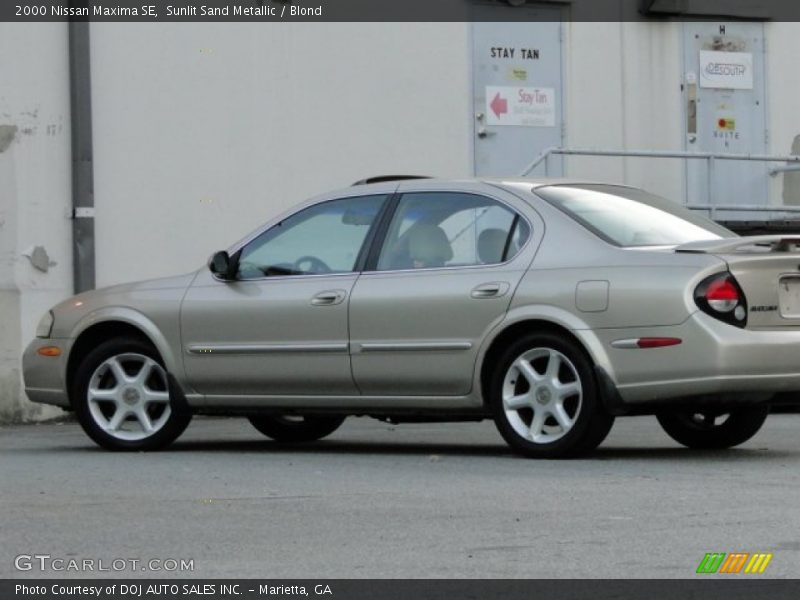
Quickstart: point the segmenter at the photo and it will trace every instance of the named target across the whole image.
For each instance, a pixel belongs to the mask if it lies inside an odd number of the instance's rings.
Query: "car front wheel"
[[[249,416],[250,423],[260,432],[266,436],[278,442],[287,443],[309,442],[321,439],[331,434],[339,428],[346,418],[339,416],[305,416],[282,415],[278,416]]]
[[[166,372],[158,354],[151,345],[135,338],[116,338],[100,344],[81,361],[76,371],[72,392],[73,402],[77,418],[84,431],[100,446],[112,450],[155,450],[170,444],[184,431],[191,419],[191,414],[175,410]]]
[[[685,446],[696,449],[723,449],[739,445],[753,437],[763,425],[769,413],[769,406],[758,406],[732,410],[726,413],[712,410],[669,412],[658,414],[657,419],[664,430],[672,439]]]
[[[578,456],[592,451],[605,439],[615,419],[604,410],[599,400],[594,374],[588,357],[575,343],[556,334],[544,333],[525,336],[510,346],[499,362],[492,381],[490,401],[496,426],[507,443],[520,454],[534,458],[562,458]]]

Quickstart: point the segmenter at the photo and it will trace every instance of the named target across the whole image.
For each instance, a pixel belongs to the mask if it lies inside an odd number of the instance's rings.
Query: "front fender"
[[[73,344],[81,334],[96,325],[107,322],[120,322],[137,328],[153,343],[163,360],[167,371],[174,374],[179,380],[183,380],[184,376],[183,362],[180,356],[180,342],[178,338],[171,342],[153,320],[141,312],[132,308],[123,306],[108,306],[93,310],[82,317],[72,329],[70,336]],[[177,322],[177,317],[172,318]]]

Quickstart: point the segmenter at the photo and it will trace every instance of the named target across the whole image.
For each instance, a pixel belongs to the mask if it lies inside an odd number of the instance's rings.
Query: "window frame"
[[[412,189],[392,194],[386,206],[386,211],[381,217],[362,272],[383,274],[424,272],[463,269],[481,269],[501,267],[513,262],[522,255],[534,238],[535,230],[531,221],[524,213],[504,200],[488,193],[459,189]],[[404,196],[414,194],[457,194],[475,196],[489,200],[500,205],[508,210],[512,215],[512,224],[506,244],[509,244],[515,229],[520,227],[520,221],[524,221],[528,228],[528,236],[525,242],[512,257],[508,258],[501,262],[495,263],[397,269],[378,269],[378,262],[382,251],[387,240],[390,227],[401,201]]]

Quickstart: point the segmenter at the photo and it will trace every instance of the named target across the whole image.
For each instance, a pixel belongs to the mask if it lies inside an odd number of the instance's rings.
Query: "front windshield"
[[[674,202],[649,193],[639,189],[608,185],[555,185],[535,188],[534,193],[563,211],[602,238],[616,245],[624,247],[675,245],[696,241],[735,237],[736,234],[705,217],[684,208]]]

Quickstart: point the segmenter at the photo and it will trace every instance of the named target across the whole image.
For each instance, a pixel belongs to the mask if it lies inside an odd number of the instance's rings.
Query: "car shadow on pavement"
[[[244,452],[297,455],[312,454],[351,455],[426,455],[434,458],[448,456],[493,457],[503,456],[512,459],[528,460],[515,454],[501,442],[496,445],[485,444],[412,442],[388,442],[348,440],[324,440],[310,443],[290,444],[256,440],[228,441],[187,441],[175,443],[168,451],[181,452],[228,452],[235,453]],[[679,447],[601,447],[590,455],[571,459],[559,459],[566,462],[577,461],[598,461],[643,459],[652,460],[699,459],[718,462],[765,461],[800,457],[800,450],[795,452],[765,448],[735,448],[727,450],[695,450]]]
[[[295,455],[299,457],[306,455],[397,455],[428,456],[432,463],[446,457],[498,458],[528,460],[511,452],[504,444],[433,443],[421,441],[388,442],[329,439],[315,442],[291,444],[279,443],[267,440],[179,440],[168,448],[151,454],[191,453],[232,454]],[[800,458],[800,451],[790,451],[766,448],[737,448],[726,450],[695,450],[679,447],[613,446],[601,447],[589,455],[570,459],[555,459],[561,462],[598,462],[640,460],[654,461],[669,460],[703,461],[719,463],[760,462]],[[100,448],[88,444],[80,447],[59,448],[65,450],[108,453]],[[41,451],[54,451],[51,447]]]
[[[168,451],[181,452],[207,451],[212,452],[252,452],[276,454],[330,454],[431,455],[492,456],[511,455],[510,450],[501,442],[496,445],[480,445],[463,443],[395,442],[378,442],[370,440],[336,440],[331,439],[307,443],[280,443],[268,440],[214,441],[209,440],[197,441],[191,440],[179,441],[172,445]]]
[[[589,458],[604,460],[613,460],[637,458],[652,460],[701,459],[706,461],[725,462],[757,461],[794,458],[800,457],[800,450],[795,452],[765,448],[737,448],[717,450],[707,450],[691,449],[680,447],[600,447]]]

